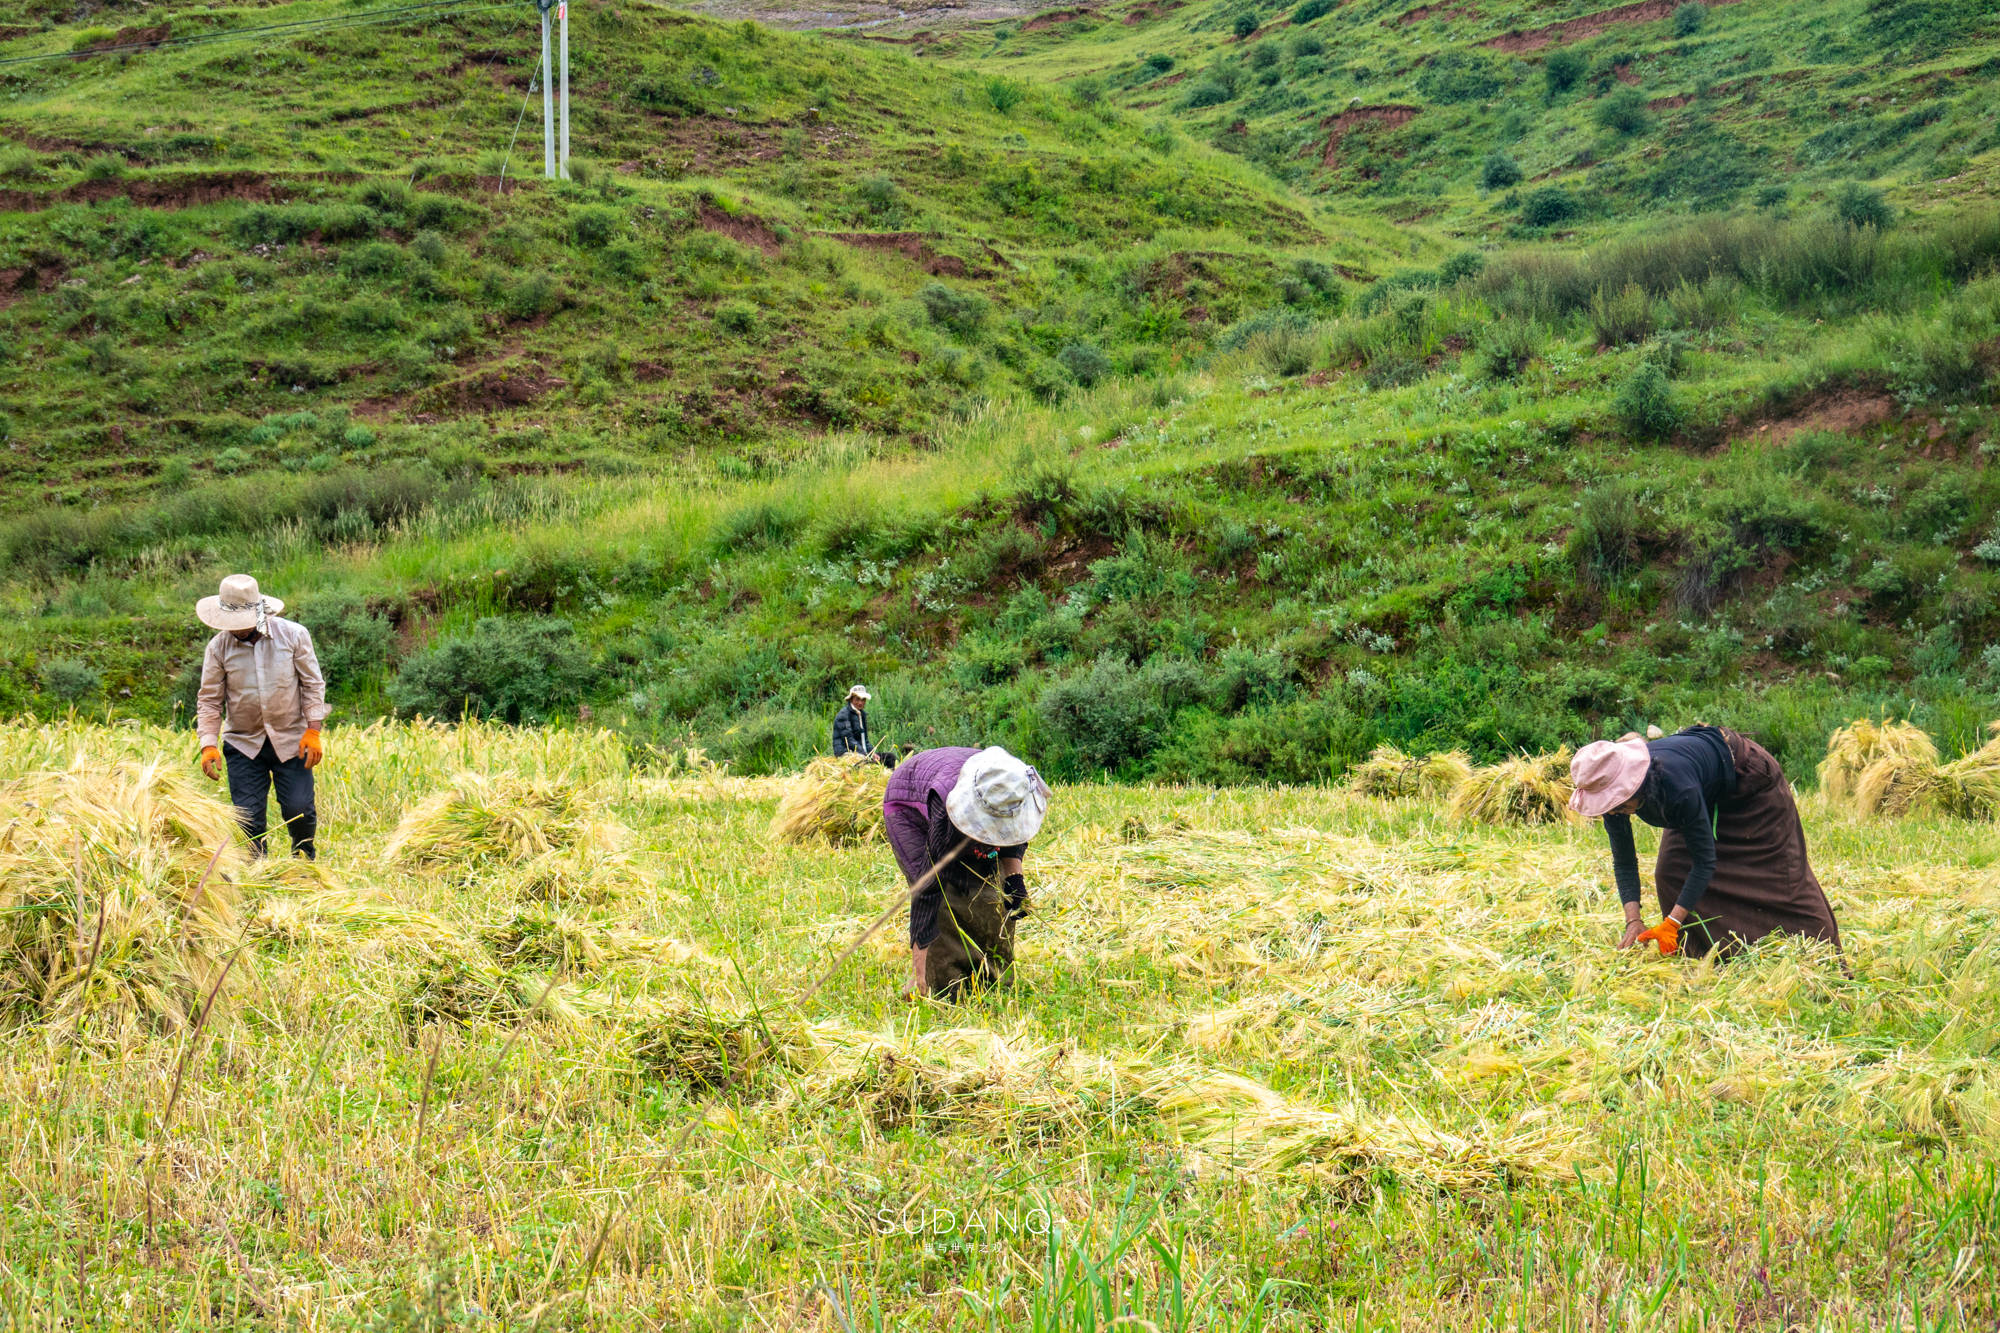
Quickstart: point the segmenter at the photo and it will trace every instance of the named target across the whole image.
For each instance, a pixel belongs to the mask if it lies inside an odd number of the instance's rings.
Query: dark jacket
[[[865,713],[855,709],[850,702],[842,706],[835,718],[832,731],[832,752],[836,757],[852,752],[865,754],[870,751]]]
[[[1716,727],[1699,726],[1647,743],[1652,762],[1639,791],[1638,817],[1656,828],[1678,830],[1685,840],[1691,865],[1676,902],[1691,913],[1706,891],[1716,869],[1715,831],[1717,806],[1736,791],[1737,776],[1726,738]],[[1614,876],[1622,902],[1640,902],[1641,890],[1630,816],[1613,814],[1602,819],[1613,851]]]

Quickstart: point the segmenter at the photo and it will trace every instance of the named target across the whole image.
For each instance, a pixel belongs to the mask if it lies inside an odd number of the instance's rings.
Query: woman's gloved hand
[[[1669,957],[1678,953],[1681,925],[1670,916],[1662,918],[1659,925],[1638,935],[1635,943],[1653,942],[1657,944],[1661,955]]]
[[[1023,874],[1017,873],[1006,876],[1003,885],[1003,897],[1007,910],[1008,920],[1017,920],[1030,914],[1032,910]]]

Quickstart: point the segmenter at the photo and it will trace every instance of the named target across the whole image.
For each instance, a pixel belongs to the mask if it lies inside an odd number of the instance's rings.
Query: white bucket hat
[[[284,604],[282,600],[262,595],[254,577],[233,573],[221,581],[219,595],[200,599],[197,604],[196,615],[206,625],[217,630],[236,631],[255,628],[263,632],[265,616],[280,612]]]
[[[850,688],[846,697],[850,699],[858,698],[864,701],[872,700],[872,695],[865,686],[857,684]]]
[[[956,783],[946,797],[946,810],[954,826],[977,842],[997,847],[1028,843],[1037,833],[1046,815],[1050,789],[1035,770],[1001,747],[988,747],[966,760]]]

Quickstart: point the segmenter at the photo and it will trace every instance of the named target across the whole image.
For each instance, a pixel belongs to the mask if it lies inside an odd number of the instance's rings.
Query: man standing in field
[[[320,726],[329,711],[324,699],[325,684],[307,628],[278,616],[283,601],[262,595],[254,577],[234,574],[223,579],[217,596],[200,599],[196,609],[199,620],[218,631],[206,647],[196,711],[202,770],[212,780],[220,779],[226,762],[231,802],[256,855],[264,855],[267,799],[273,784],[294,854],[315,858],[316,811],[312,770],[324,756]]]

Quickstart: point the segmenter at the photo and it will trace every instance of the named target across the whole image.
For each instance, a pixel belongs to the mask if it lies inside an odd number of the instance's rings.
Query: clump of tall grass
[[[564,784],[505,775],[491,776],[468,770],[453,775],[445,788],[428,796],[402,818],[383,850],[388,861],[412,867],[446,867],[471,871],[495,865],[523,865],[558,852],[613,850],[624,838],[618,825],[597,819],[597,809],[579,790]]]
[[[0,788],[0,1006],[51,1025],[75,1026],[92,1013],[109,1010],[147,1026],[172,1029],[184,1026],[224,969],[226,952],[240,941],[239,894],[231,878],[242,860],[240,831],[231,808],[161,762],[79,760],[67,770],[31,773]]]
[[[1573,789],[1569,773],[1571,751],[1565,747],[1551,754],[1513,757],[1495,765],[1476,769],[1452,789],[1447,810],[1451,821],[1463,823],[1540,825],[1575,819],[1567,805]]]

